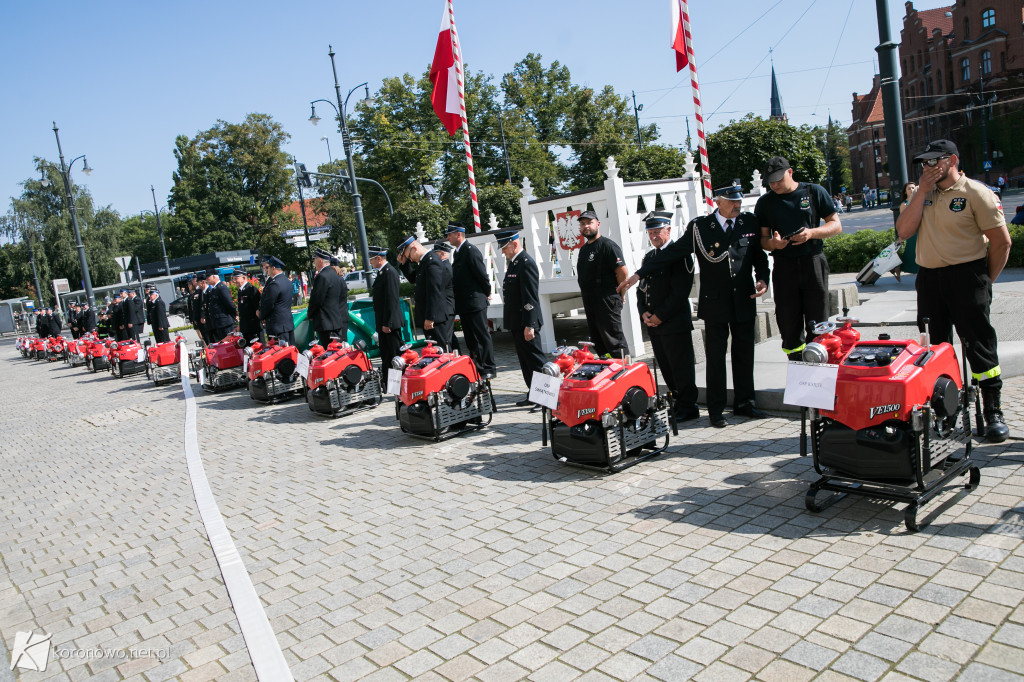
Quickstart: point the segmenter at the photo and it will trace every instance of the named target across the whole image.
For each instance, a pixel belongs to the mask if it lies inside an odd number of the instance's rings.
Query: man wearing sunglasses
[[[898,218],[896,228],[901,240],[918,234],[916,258],[920,268],[916,279],[918,327],[924,331],[923,319],[928,317],[932,343],[952,342],[952,326],[966,343],[965,354],[981,390],[986,440],[1002,443],[1010,434],[1002,416],[1000,400],[1002,382],[997,350],[997,335],[990,321],[992,285],[1006,264],[1011,244],[1002,208],[995,194],[982,183],[969,179],[959,169],[957,145],[947,140],[936,140],[913,158],[922,168],[917,190]]]

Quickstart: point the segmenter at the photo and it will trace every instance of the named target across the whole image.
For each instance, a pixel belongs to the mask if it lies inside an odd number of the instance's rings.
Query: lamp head
[[[49,178],[45,172],[46,171],[42,171],[41,174],[40,184],[43,188],[47,188],[51,184]]]
[[[365,96],[361,103],[366,107],[372,107],[376,101],[370,95],[368,90],[368,86],[364,86]]]
[[[315,105],[311,103],[311,115],[308,120],[315,126],[319,123],[321,119],[317,115],[315,109]]]
[[[83,158],[83,167],[82,172],[87,176],[91,175],[93,170],[88,164],[87,159]]]

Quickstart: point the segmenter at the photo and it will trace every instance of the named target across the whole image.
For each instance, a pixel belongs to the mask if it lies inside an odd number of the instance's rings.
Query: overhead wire
[[[815,111],[812,113],[816,113],[818,104],[819,104],[828,80],[829,75],[835,60],[839,47],[850,17],[855,0],[851,0],[846,17],[838,38],[836,41],[835,48],[823,81],[821,89],[817,100],[815,104]]]

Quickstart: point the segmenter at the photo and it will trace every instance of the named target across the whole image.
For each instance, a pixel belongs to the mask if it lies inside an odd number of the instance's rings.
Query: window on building
[[[992,70],[991,52],[987,50],[982,52],[981,57],[982,72],[986,75],[990,74]]]
[[[981,16],[982,28],[986,28],[991,27],[995,25],[995,10],[990,8],[983,10]]]
[[[969,58],[963,58],[960,63],[962,75],[962,81],[965,83],[969,82],[971,77],[970,66],[970,62]]]

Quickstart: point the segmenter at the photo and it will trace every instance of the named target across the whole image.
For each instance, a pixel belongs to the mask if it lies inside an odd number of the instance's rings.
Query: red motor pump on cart
[[[370,359],[364,351],[335,338],[325,348],[317,344],[303,353],[309,361],[309,368],[306,380],[306,396],[309,407],[314,413],[335,417],[350,413],[359,409],[376,407],[383,400],[380,372],[374,368]]]

